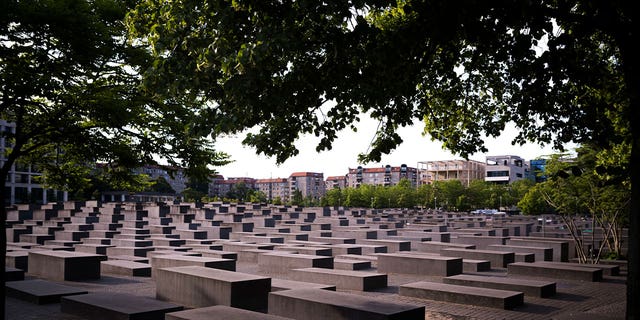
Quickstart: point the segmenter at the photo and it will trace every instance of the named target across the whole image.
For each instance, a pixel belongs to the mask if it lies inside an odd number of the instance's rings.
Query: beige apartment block
[[[472,160],[441,160],[439,161],[424,161],[418,162],[419,185],[428,184],[432,184],[437,181],[460,180],[464,186],[469,186],[470,182],[474,180],[481,180],[485,179],[486,164],[483,162]]]

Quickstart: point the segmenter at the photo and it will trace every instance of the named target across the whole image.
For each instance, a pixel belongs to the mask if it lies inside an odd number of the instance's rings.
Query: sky
[[[271,178],[287,178],[292,172],[323,172],[325,179],[330,176],[342,176],[348,173],[349,168],[357,168],[360,164],[364,167],[399,166],[404,163],[410,167],[417,167],[418,161],[426,161],[462,159],[443,149],[441,143],[437,141],[431,141],[430,137],[421,136],[423,125],[417,122],[414,126],[401,128],[398,131],[404,142],[389,155],[384,155],[379,163],[359,164],[357,158],[359,153],[366,152],[373,138],[377,124],[374,120],[363,116],[356,133],[348,129],[343,130],[334,142],[332,150],[319,153],[315,151],[318,139],[313,135],[303,136],[297,141],[296,145],[300,152],[297,156],[289,159],[282,164],[278,166],[274,158],[256,154],[255,149],[241,144],[244,135],[229,137],[218,138],[216,142],[216,150],[228,153],[234,162],[215,169],[226,178],[235,177],[249,177],[258,179]],[[528,160],[558,152],[550,146],[541,146],[537,144],[511,145],[511,141],[517,131],[512,127],[508,127],[499,138],[484,140],[489,152],[473,154],[470,159],[484,162],[486,156],[505,155],[516,155]]]

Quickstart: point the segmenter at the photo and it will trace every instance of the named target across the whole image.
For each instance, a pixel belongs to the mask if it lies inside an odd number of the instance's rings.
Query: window
[[[509,171],[487,171],[487,177],[502,177],[509,176]]]

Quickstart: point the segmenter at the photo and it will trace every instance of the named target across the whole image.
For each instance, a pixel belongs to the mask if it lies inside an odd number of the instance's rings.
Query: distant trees
[[[497,209],[515,206],[532,186],[533,182],[526,180],[517,181],[509,185],[497,185],[480,180],[472,181],[467,188],[459,180],[437,181],[432,184],[421,185],[417,188],[412,187],[410,181],[403,178],[397,185],[390,186],[372,185],[363,185],[357,188],[332,189],[327,191],[321,203],[332,206],[371,207],[376,208],[410,208],[414,207],[431,208],[443,208],[447,210],[460,211],[489,208]]]

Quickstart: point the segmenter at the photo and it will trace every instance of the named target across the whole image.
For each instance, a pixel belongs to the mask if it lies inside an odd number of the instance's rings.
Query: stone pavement
[[[345,291],[354,294],[374,296],[393,301],[420,304],[426,307],[425,319],[532,319],[556,319],[560,320],[579,319],[623,319],[625,307],[625,276],[606,276],[603,282],[557,281],[557,294],[550,298],[540,298],[526,297],[524,306],[511,310],[503,310],[413,298],[397,295],[398,285],[418,281],[436,281],[440,278],[410,275],[389,274],[389,287],[374,291]],[[155,285],[152,278],[104,276],[99,280],[77,282],[71,281],[59,282],[66,285],[81,288],[90,292],[119,292],[155,298]],[[7,319],[33,319],[76,320],[81,318],[60,312],[60,304],[36,305],[6,296],[7,312]],[[238,262],[236,271],[287,279],[287,274],[270,274],[259,271],[256,265]],[[504,270],[492,270],[493,275],[498,276],[506,275]]]

